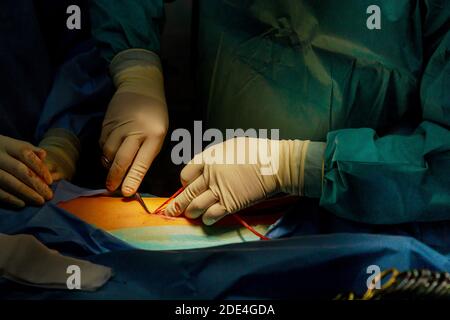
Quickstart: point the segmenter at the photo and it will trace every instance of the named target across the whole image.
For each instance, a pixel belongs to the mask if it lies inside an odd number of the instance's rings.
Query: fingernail
[[[46,158],[47,154],[46,150],[39,148],[37,151],[37,156],[41,159],[39,160],[44,160]]]
[[[133,194],[134,194],[134,190],[132,188],[128,187],[124,187],[122,191],[123,191],[124,196],[129,196]]]
[[[112,185],[112,182],[108,180],[106,182],[106,187],[108,191],[115,191]]]
[[[35,203],[35,205],[40,206],[44,205],[45,203],[45,199],[43,197],[39,196],[40,197],[35,197],[35,199],[33,199]]]
[[[17,209],[21,209],[25,207],[25,202],[24,202],[20,200],[10,199],[12,200],[8,200],[8,201],[13,208]]]
[[[212,218],[204,218],[203,220],[204,224],[209,226],[214,224],[217,220]]]
[[[46,200],[51,200],[53,197],[53,191],[49,188],[45,196]]]
[[[45,175],[45,180],[48,185],[54,184],[53,183],[53,179],[50,173]]]

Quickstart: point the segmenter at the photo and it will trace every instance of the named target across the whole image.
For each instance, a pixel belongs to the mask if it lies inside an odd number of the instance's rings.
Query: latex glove
[[[118,90],[109,105],[104,121],[100,142],[106,163],[110,169],[107,177],[106,186],[109,191],[114,191],[122,185],[121,190],[124,196],[131,196],[136,192],[153,161],[161,149],[168,129],[168,113],[164,95],[163,78],[159,58],[153,53],[143,50],[128,50],[115,57],[111,65],[111,72]]]
[[[46,200],[50,200],[53,196],[52,190],[48,187],[52,182],[52,178],[50,173],[44,162],[46,155],[46,151],[40,148],[34,146],[29,143],[0,135],[0,202],[17,208],[21,208],[28,204],[31,205],[43,205]]]
[[[282,192],[302,196],[304,192],[305,162],[309,141],[291,140],[273,140],[250,138],[235,138],[207,149],[194,157],[181,172],[181,183],[187,188],[166,207],[165,214],[172,216],[178,216],[184,212],[187,217],[194,218],[201,216],[205,225],[211,225],[228,214],[237,212],[270,196]],[[227,164],[218,164],[217,158],[223,163],[223,159],[228,159]],[[251,156],[257,157],[251,162]]]
[[[53,181],[66,180],[71,180],[76,170],[76,164],[79,157],[80,147],[80,143],[76,135],[65,129],[59,128],[55,128],[49,130],[45,135],[39,146],[47,152],[47,155],[44,161],[50,171]]]

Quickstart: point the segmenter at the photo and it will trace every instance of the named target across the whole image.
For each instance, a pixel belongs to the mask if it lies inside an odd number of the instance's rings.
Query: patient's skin
[[[82,197],[69,201],[58,203],[59,207],[68,211],[84,221],[101,229],[109,231],[126,228],[153,226],[165,226],[170,222],[171,225],[197,225],[204,226],[200,219],[194,220],[185,218],[184,216],[176,217],[167,217],[161,214],[148,214],[140,204],[140,203],[132,198],[127,198],[99,196],[97,197]],[[276,221],[281,215],[270,209],[270,214],[258,215],[254,214],[246,216],[246,221],[250,224],[258,223],[270,225]],[[152,212],[163,203],[168,198],[155,198],[143,198],[148,208]],[[238,225],[238,223],[230,216],[217,223],[217,225]]]

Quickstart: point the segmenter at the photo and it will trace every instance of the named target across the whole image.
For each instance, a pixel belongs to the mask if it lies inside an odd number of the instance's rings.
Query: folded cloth
[[[78,289],[88,291],[94,291],[104,285],[112,277],[112,269],[86,261],[64,256],[54,250],[50,250],[33,236],[29,235],[11,235],[0,234],[0,275],[8,279],[22,284],[47,288],[60,289]]]

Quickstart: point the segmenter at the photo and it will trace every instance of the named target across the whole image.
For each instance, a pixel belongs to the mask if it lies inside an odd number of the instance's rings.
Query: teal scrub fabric
[[[143,48],[154,52],[159,53],[160,49],[160,32],[163,20],[164,12],[164,0],[143,0],[121,1],[99,0],[89,0],[89,9],[92,27],[92,35],[97,41],[103,57],[110,62],[118,52],[131,48]]]
[[[348,219],[376,224],[393,224],[416,221],[450,220],[450,55],[450,2],[445,0],[346,0],[342,1],[286,0],[214,1],[202,0],[198,7],[198,73],[199,103],[203,106],[209,127],[225,128],[279,128],[282,139],[307,139],[326,142],[327,146],[323,156],[324,168],[320,205],[336,215]],[[109,35],[99,43],[107,42],[111,48],[110,55],[123,48],[143,47],[150,50],[157,48],[154,23],[164,18],[160,2],[129,1],[126,8],[112,6],[109,10],[112,14],[118,9],[128,11],[128,19],[105,20],[96,33]],[[381,13],[381,30],[369,30],[366,26],[369,5],[378,5]],[[139,10],[148,14],[131,14]]]

